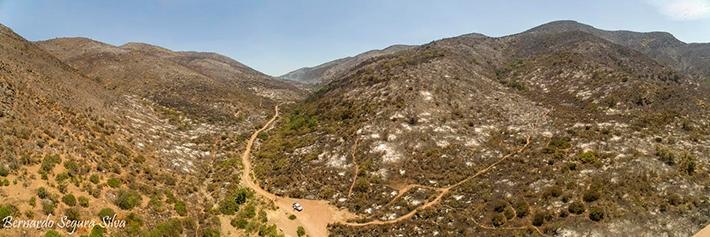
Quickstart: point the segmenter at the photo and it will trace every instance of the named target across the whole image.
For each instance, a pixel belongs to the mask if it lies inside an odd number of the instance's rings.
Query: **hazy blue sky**
[[[138,0],[100,1],[60,0],[0,0],[0,21],[30,40],[40,40],[68,36],[82,36],[117,45],[133,41],[150,43],[176,50],[213,51],[229,56],[267,74],[278,75],[305,66],[313,66],[327,61],[394,44],[423,44],[441,38],[476,32],[492,36],[500,36],[518,32],[553,20],[572,19],[604,29],[625,29],[637,31],[669,31],[685,42],[710,42],[710,0],[623,0],[578,1],[560,0],[508,1],[435,0],[429,1],[403,0],[355,0],[351,1],[321,0],[298,1],[294,0],[228,1]]]

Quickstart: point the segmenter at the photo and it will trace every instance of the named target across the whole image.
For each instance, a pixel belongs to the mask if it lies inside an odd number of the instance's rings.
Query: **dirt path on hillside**
[[[327,224],[331,223],[340,222],[356,216],[347,211],[339,209],[323,200],[319,200],[297,199],[285,197],[280,197],[261,188],[254,179],[251,161],[251,152],[254,142],[260,133],[266,130],[273,125],[279,114],[279,107],[275,106],[275,114],[264,126],[252,134],[241,157],[244,169],[241,175],[241,180],[242,184],[254,190],[256,194],[274,202],[278,208],[274,211],[267,211],[269,221],[277,225],[283,232],[287,236],[296,236],[297,227],[302,225],[308,235],[316,237],[324,236],[328,236]],[[304,210],[298,213],[292,209],[293,202],[298,202],[303,206]],[[298,218],[294,220],[287,219],[289,215],[294,215]]]
[[[472,179],[484,174],[494,167],[508,158],[525,150],[530,143],[530,137],[528,137],[524,146],[518,150],[502,157],[497,161],[483,169],[477,172],[477,173],[449,186],[442,188],[438,188],[428,187],[437,190],[438,194],[433,200],[429,201],[406,214],[394,219],[385,221],[375,220],[363,223],[355,223],[345,222],[340,224],[354,227],[361,226],[377,225],[394,224],[408,219],[415,215],[420,211],[440,203],[444,196],[450,192],[453,189],[463,184]],[[392,203],[396,200],[404,195],[404,193],[414,187],[418,187],[421,185],[408,185],[402,190],[400,192],[390,203]]]
[[[362,223],[348,222],[348,220],[357,216],[346,210],[340,209],[323,200],[296,199],[285,197],[280,197],[261,188],[254,179],[251,161],[251,152],[254,143],[260,133],[270,128],[279,116],[279,107],[275,105],[273,117],[259,129],[252,134],[241,157],[244,168],[241,177],[242,184],[254,190],[256,194],[274,202],[278,208],[274,211],[268,211],[269,221],[275,224],[283,231],[286,236],[296,236],[297,226],[303,226],[309,236],[328,236],[327,227],[331,222],[353,227],[376,225],[394,224],[408,219],[423,210],[439,204],[444,197],[457,187],[477,177],[486,173],[510,157],[520,153],[526,149],[530,143],[530,137],[526,138],[526,143],[519,149],[502,157],[485,168],[466,178],[454,184],[441,188],[412,184],[402,187],[397,195],[387,205],[391,204],[402,197],[413,188],[418,187],[436,190],[437,194],[434,198],[406,214],[394,219],[385,221],[377,220]],[[358,171],[354,150],[357,145],[357,140],[352,151],[354,165],[356,165],[350,191],[355,182]],[[297,212],[292,209],[292,203],[299,202],[305,209],[301,212]],[[288,219],[289,214],[298,217],[294,220]]]
[[[692,236],[695,237],[710,237],[710,224],[704,228],[699,231],[699,232]]]

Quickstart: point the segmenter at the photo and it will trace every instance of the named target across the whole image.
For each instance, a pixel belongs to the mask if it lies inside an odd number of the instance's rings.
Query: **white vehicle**
[[[301,204],[297,203],[293,203],[292,205],[293,209],[299,212],[303,211],[303,208]]]

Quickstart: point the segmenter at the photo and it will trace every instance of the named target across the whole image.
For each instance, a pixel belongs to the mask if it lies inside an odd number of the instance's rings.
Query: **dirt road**
[[[253,133],[247,143],[241,158],[244,168],[241,178],[242,184],[254,190],[256,194],[275,203],[278,208],[276,211],[267,212],[269,221],[275,224],[288,236],[296,236],[297,226],[303,226],[307,234],[315,237],[328,236],[327,225],[330,223],[341,222],[355,216],[347,211],[339,209],[323,200],[318,200],[296,199],[285,197],[279,197],[274,194],[267,191],[260,187],[253,177],[253,173],[251,161],[251,153],[254,142],[260,133],[271,127],[279,115],[279,107],[275,105],[274,116],[262,127]],[[303,206],[304,210],[300,212],[292,210],[292,203],[297,202]],[[292,214],[298,217],[294,220],[287,219]]]
[[[279,115],[279,107],[275,105],[274,112],[274,116],[262,127],[253,133],[247,143],[241,158],[244,168],[241,178],[242,184],[254,190],[256,194],[275,203],[278,208],[277,210],[268,212],[269,221],[274,223],[288,236],[296,236],[296,231],[299,226],[303,226],[308,235],[317,237],[324,236],[328,236],[327,224],[332,223],[337,223],[353,227],[375,225],[391,224],[407,220],[422,210],[439,204],[444,197],[452,190],[476,177],[486,173],[497,165],[513,155],[520,153],[527,148],[530,143],[530,138],[528,137],[525,145],[519,149],[500,158],[500,159],[474,174],[454,184],[443,188],[425,187],[434,189],[438,192],[435,198],[416,208],[410,212],[397,218],[385,221],[379,220],[375,220],[363,223],[347,222],[357,215],[336,207],[323,200],[319,200],[297,199],[285,197],[279,197],[263,189],[254,180],[251,161],[251,151],[254,143],[260,133],[271,127]],[[390,203],[401,197],[411,188],[420,186],[422,185],[412,184],[404,187],[394,199]],[[292,204],[296,202],[300,203],[304,209],[301,213],[292,209]],[[289,221],[288,216],[293,214],[298,218]],[[353,183],[357,177],[358,171],[356,167]],[[354,146],[352,154],[354,157]],[[357,167],[357,163],[353,164]]]

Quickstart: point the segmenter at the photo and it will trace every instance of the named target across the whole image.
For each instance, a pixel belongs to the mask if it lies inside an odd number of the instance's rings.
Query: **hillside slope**
[[[38,45],[88,76],[100,81],[108,90],[117,90],[121,94],[129,94],[147,98],[161,105],[173,108],[192,116],[202,119],[220,121],[229,120],[236,112],[259,111],[263,108],[269,108],[273,103],[298,99],[303,94],[298,89],[284,82],[269,77],[227,57],[212,53],[186,52],[175,52],[155,46],[139,43],[131,43],[118,47],[84,38],[61,38],[37,43]]]
[[[117,47],[86,39],[75,38],[36,43],[29,42],[5,27],[0,27],[0,215],[11,215],[16,219],[51,219],[58,223],[63,215],[73,219],[101,221],[100,216],[115,213],[118,219],[127,221],[125,228],[100,230],[83,227],[76,230],[79,236],[102,230],[112,236],[147,236],[206,235],[229,225],[230,220],[222,224],[219,217],[235,215],[234,196],[246,194],[240,219],[258,230],[270,227],[261,216],[262,204],[239,185],[240,172],[238,155],[243,147],[244,138],[271,114],[269,106],[301,98],[302,92],[290,85],[266,76],[223,56],[207,53],[168,51],[155,46],[136,44]],[[18,236],[23,235],[40,236],[53,230],[66,235],[70,230],[57,228],[52,229],[0,229],[0,235]],[[231,234],[242,233],[233,228]]]
[[[336,78],[341,74],[346,73],[359,64],[374,57],[391,54],[403,50],[414,47],[407,45],[395,45],[379,50],[373,50],[362,53],[355,56],[338,59],[312,67],[305,67],[286,74],[279,77],[280,79],[295,81],[307,84],[325,84]]]
[[[334,225],[331,230],[334,235],[425,235],[430,234],[507,236],[521,234],[577,235],[586,234],[611,235],[653,235],[661,232],[676,235],[689,235],[708,223],[709,200],[708,151],[708,89],[699,83],[694,73],[677,70],[676,66],[586,31],[572,30],[534,31],[498,38],[491,38],[474,34],[446,39],[369,60],[340,75],[299,105],[294,106],[260,147],[255,159],[255,173],[266,189],[285,196],[324,199],[361,215],[363,225]]]
[[[556,21],[531,29],[525,33],[533,33],[537,32],[546,33],[576,30],[586,32],[620,45],[636,50],[662,63],[670,66],[678,71],[698,77],[710,78],[710,67],[706,66],[710,63],[710,43],[699,43],[687,44],[677,39],[669,33],[665,32],[651,32],[643,33],[619,30],[620,31],[609,31],[597,29],[591,26],[572,21]]]

